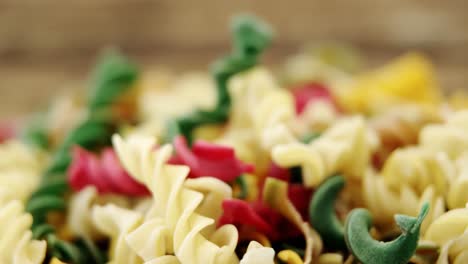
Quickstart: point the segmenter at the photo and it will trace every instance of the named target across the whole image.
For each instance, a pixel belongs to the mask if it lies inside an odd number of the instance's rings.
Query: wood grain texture
[[[376,64],[407,50],[416,49],[424,51],[435,61],[443,86],[448,89],[465,88],[468,80],[468,2],[464,0],[441,1],[437,0],[412,1],[404,0],[333,0],[323,1],[313,0],[279,1],[258,0],[254,1],[240,0],[155,1],[145,0],[78,0],[74,1],[52,0],[0,0],[0,117],[33,110],[47,103],[46,99],[61,89],[78,89],[99,50],[106,46],[115,45],[146,67],[158,64],[169,64],[178,69],[204,69],[210,61],[229,48],[229,34],[227,27],[230,16],[240,12],[252,12],[268,20],[276,30],[277,36],[274,46],[267,56],[266,62],[273,64],[280,63],[286,55],[294,51],[305,41],[334,40],[350,43],[359,47]]]

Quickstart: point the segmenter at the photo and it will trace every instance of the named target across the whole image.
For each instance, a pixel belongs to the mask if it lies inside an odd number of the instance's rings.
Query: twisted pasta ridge
[[[419,136],[420,145],[429,151],[434,152],[439,152],[441,151],[447,153],[449,157],[453,160],[460,156],[464,152],[468,149],[468,110],[462,110],[452,114],[444,124],[427,125],[421,132]]]
[[[449,241],[443,245],[440,251],[436,264],[462,264],[468,262],[468,232],[465,231],[463,234]]]
[[[135,251],[126,243],[126,236],[141,224],[143,220],[143,216],[137,212],[119,207],[113,204],[109,204],[104,206],[95,205],[92,210],[92,221],[98,230],[111,238],[111,245],[109,251],[109,257],[110,259],[109,264],[139,264],[143,263],[142,259],[136,255]],[[146,233],[148,234],[153,235],[153,233]]]
[[[238,234],[234,226],[226,225],[212,232],[207,231],[215,224],[215,220],[199,213],[203,211],[204,195],[200,192],[191,189],[184,186],[184,181],[188,174],[188,168],[184,166],[166,165],[172,151],[171,146],[165,145],[154,151],[155,142],[152,138],[135,137],[124,140],[115,134],[113,138],[114,145],[123,165],[129,173],[148,187],[153,194],[154,202],[153,207],[147,215],[145,222],[127,236],[127,242],[145,262],[159,263],[162,259],[175,258],[182,263],[234,263],[238,261],[234,252],[237,242]],[[208,181],[217,181],[216,185],[225,185],[220,181],[213,178]],[[153,234],[148,238],[147,233]]]
[[[124,208],[130,207],[130,203],[126,197],[115,195],[98,195],[97,189],[93,186],[89,186],[84,188],[70,197],[69,206],[67,213],[67,227],[72,235],[87,238],[94,239],[101,238],[102,234],[96,227],[92,219],[92,208],[96,205],[114,204]]]
[[[452,179],[448,193],[446,199],[447,205],[449,209],[460,208],[464,208],[468,200],[468,192],[466,191],[468,188],[468,152],[464,152],[455,162],[455,164],[457,171],[456,178]]]
[[[416,193],[421,194],[428,185],[433,185],[438,195],[445,195],[449,189],[450,183],[456,176],[456,169],[453,163],[445,152],[432,153],[420,147],[407,147],[409,148],[399,149],[394,151],[385,163],[382,170],[382,176],[389,187],[396,190],[402,185],[407,185],[413,189]]]
[[[0,198],[8,201],[16,199],[25,202],[37,187],[40,180],[40,176],[45,158],[40,152],[29,147],[15,140],[11,140],[0,144]]]
[[[396,149],[410,145],[416,145],[418,142],[418,137],[421,130],[428,124],[440,121],[441,118],[437,112],[430,108],[417,105],[405,105],[397,107],[391,108],[387,111],[376,117],[371,120],[371,126],[376,132],[382,144],[377,154],[380,163],[384,163],[390,154]]]
[[[262,246],[261,244],[255,241],[251,241],[248,246],[247,251],[243,257],[240,261],[240,264],[254,264],[258,263],[267,264],[273,264],[274,262],[274,257],[275,251],[271,248]]]
[[[449,211],[440,216],[436,219],[431,224],[428,228],[424,237],[427,240],[434,242],[440,246],[444,245],[445,243],[462,235],[467,230],[468,226],[468,208],[458,208]]]
[[[393,222],[395,214],[404,214],[412,216],[418,215],[421,208],[427,202],[431,208],[423,222],[420,229],[421,234],[424,234],[432,222],[445,212],[445,206],[443,197],[437,194],[434,186],[430,185],[425,188],[421,195],[417,194],[413,189],[406,185],[402,184],[396,192],[388,186],[382,176],[376,175],[373,171],[368,170],[365,175],[362,184],[363,200],[366,206],[373,215],[375,223],[380,226],[387,226]]]
[[[457,264],[466,263],[468,260],[468,208],[459,208],[448,211],[436,219],[429,227],[423,239],[434,242],[441,248],[437,264]]]
[[[360,179],[367,168],[369,164],[371,155],[376,145],[377,140],[375,134],[368,130],[362,117],[351,117],[339,121],[325,132],[321,137],[308,144],[304,144],[296,142],[288,144],[280,145],[274,147],[272,153],[273,161],[281,167],[288,167],[301,166],[302,168],[304,185],[309,187],[318,185],[326,178],[335,173],[340,172],[345,176],[354,179]]]
[[[233,77],[229,84],[230,92],[234,102],[232,109],[231,123],[233,128],[252,128],[262,149],[269,151],[277,144],[285,144],[295,141],[294,137],[288,127],[289,123],[291,123],[295,116],[294,98],[288,91],[280,88],[269,71],[261,67],[257,67],[246,72]]]
[[[99,157],[79,147],[73,147],[72,161],[68,170],[68,181],[71,187],[75,190],[80,190],[87,186],[95,186],[99,193],[107,193],[122,194],[130,196],[138,196],[147,195],[148,193],[147,189],[142,185],[136,182],[125,171],[121,166],[117,157],[113,149],[109,148],[104,149]]]
[[[24,208],[20,201],[16,200],[10,202],[0,201],[0,263],[23,264],[41,264],[45,257],[46,251],[46,241],[31,240],[32,236],[32,233],[29,229],[32,223],[32,218],[30,214],[24,213]]]
[[[180,133],[190,142],[192,141],[192,131],[199,126],[209,124],[217,124],[225,122],[228,118],[232,100],[228,91],[228,82],[231,77],[239,73],[249,69],[256,65],[259,57],[265,48],[269,46],[273,34],[271,28],[265,22],[261,21],[250,15],[241,15],[235,17],[232,23],[233,47],[232,53],[215,62],[212,69],[212,73],[217,87],[217,94],[216,107],[211,110],[199,110],[190,115],[177,119],[169,129],[169,138],[171,139],[176,135]]]

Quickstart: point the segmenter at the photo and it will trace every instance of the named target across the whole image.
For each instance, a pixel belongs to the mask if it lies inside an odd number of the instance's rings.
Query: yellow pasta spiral
[[[409,102],[428,105],[438,103],[441,97],[435,77],[433,66],[429,60],[421,54],[414,53],[410,53],[400,57],[388,64],[371,72],[364,73],[350,81],[341,82],[335,88],[335,94],[340,103],[346,110],[364,113],[370,113],[379,112],[389,106]]]
[[[41,264],[45,257],[46,251],[46,242],[44,241],[31,240],[32,236],[32,232],[29,230],[32,223],[32,215],[25,213],[22,203],[17,200],[7,202],[0,200],[0,263],[19,264]]]
[[[23,202],[27,199],[36,188],[39,183],[42,170],[44,166],[45,157],[42,153],[27,146],[20,142],[15,140],[11,140],[0,144],[0,198],[3,197],[3,199],[10,200],[17,199]]]
[[[455,162],[457,170],[456,178],[452,182],[449,190],[447,196],[447,204],[449,209],[459,208],[463,208],[468,202],[468,191],[467,193],[468,187],[468,152],[463,153]]]
[[[420,145],[429,151],[435,152],[439,152],[441,151],[447,153],[451,159],[455,159],[468,149],[468,110],[464,110],[452,113],[444,124],[428,125],[422,130],[419,137]]]

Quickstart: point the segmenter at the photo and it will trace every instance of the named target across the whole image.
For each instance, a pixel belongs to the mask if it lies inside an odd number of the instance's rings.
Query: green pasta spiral
[[[234,75],[238,73],[249,69],[256,65],[260,54],[270,43],[273,34],[271,28],[264,22],[250,15],[241,15],[235,17],[232,23],[233,46],[233,50],[231,54],[215,62],[211,70],[217,87],[217,100],[216,107],[211,110],[198,110],[187,116],[179,118],[169,124],[168,137],[171,141],[178,134],[183,134],[190,144],[192,141],[192,131],[199,126],[209,124],[216,124],[225,122],[228,118],[231,102],[227,87],[228,80]]]
[[[121,56],[115,53],[110,53],[103,57],[96,69],[92,83],[92,90],[89,98],[88,107],[89,114],[87,118],[67,135],[64,141],[58,148],[53,156],[52,162],[44,173],[39,187],[31,197],[26,206],[27,211],[32,214],[34,221],[32,229],[35,238],[47,240],[50,254],[70,263],[104,263],[105,259],[94,244],[90,241],[80,240],[73,244],[60,240],[55,234],[54,228],[47,223],[46,217],[49,212],[66,210],[66,203],[63,196],[69,190],[65,174],[71,161],[70,150],[72,146],[77,145],[87,149],[95,149],[110,143],[111,134],[115,131],[114,126],[115,121],[110,112],[110,108],[123,92],[127,91],[135,81],[138,75],[136,67]]]

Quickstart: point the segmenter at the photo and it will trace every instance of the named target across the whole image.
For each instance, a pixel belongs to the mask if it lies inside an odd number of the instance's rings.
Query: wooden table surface
[[[442,87],[447,90],[468,89],[468,2],[461,0],[442,1],[438,0],[413,1],[401,0],[357,0],[353,1],[335,0],[324,1],[304,0],[293,1],[243,0],[152,1],[148,0],[81,0],[73,1],[51,0],[0,0],[0,118],[36,110],[47,104],[47,98],[63,90],[80,88],[100,49],[110,45],[118,46],[143,67],[152,67],[156,65],[167,65],[178,70],[205,69],[212,60],[229,49],[228,21],[233,14],[245,11],[254,13],[268,20],[276,30],[277,35],[273,48],[266,54],[265,63],[278,66],[288,54],[295,52],[305,41],[334,40],[354,44],[368,57],[371,65],[377,65],[407,50],[421,50],[434,60]]]

